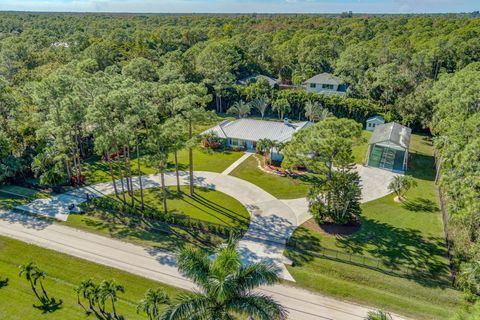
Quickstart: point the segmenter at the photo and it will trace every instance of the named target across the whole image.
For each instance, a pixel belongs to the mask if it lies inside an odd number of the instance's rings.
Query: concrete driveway
[[[287,205],[262,189],[251,183],[235,177],[219,173],[196,171],[194,175],[194,185],[217,190],[236,199],[246,207],[251,216],[249,228],[244,238],[240,241],[239,246],[244,262],[249,263],[263,261],[272,263],[278,267],[282,278],[291,281],[295,281],[286,268],[284,263],[289,261],[282,255],[286,242],[297,226],[297,219],[294,211]],[[26,205],[19,206],[18,209],[32,213],[46,216],[65,221],[68,217],[69,207],[72,203],[76,206],[86,201],[87,194],[92,197],[99,197],[114,193],[114,187],[112,182],[106,182],[91,186],[77,189],[73,191],[47,199],[40,199]],[[161,187],[160,175],[148,175],[141,178],[145,188]],[[173,172],[168,172],[166,176],[166,185],[171,186],[176,185],[176,179]],[[181,184],[185,185],[189,183],[188,174],[182,171]],[[139,188],[139,180],[134,178],[133,182],[135,190]],[[120,182],[117,181],[117,187],[120,188]]]
[[[291,262],[282,255],[287,241],[297,227],[311,218],[308,208],[307,198],[288,200],[280,200],[259,187],[247,181],[222,173],[216,173],[197,170],[194,174],[194,185],[217,190],[236,199],[246,207],[251,217],[249,228],[239,244],[239,248],[245,263],[250,263],[262,261],[274,263],[279,269],[281,277],[286,280],[295,281],[284,265]],[[113,182],[105,182],[96,185],[82,188],[47,199],[38,199],[29,204],[16,207],[21,210],[65,221],[68,220],[69,206],[73,204],[77,206],[86,201],[88,195],[94,197],[99,197],[114,193]],[[388,195],[388,184],[395,174],[381,169],[359,166],[355,168],[360,174],[362,185],[362,202],[370,201]],[[160,175],[148,175],[142,177],[144,188],[155,188],[161,186]],[[166,175],[166,185],[171,186],[176,184],[175,174],[169,171]],[[182,171],[181,184],[185,185],[189,183],[188,174]],[[139,188],[138,178],[133,178],[134,190]],[[117,189],[121,187],[117,180]]]

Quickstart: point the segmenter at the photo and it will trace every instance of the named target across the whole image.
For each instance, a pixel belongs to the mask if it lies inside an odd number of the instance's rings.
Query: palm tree
[[[319,119],[317,120],[322,121],[328,118],[333,116],[333,114],[327,109],[326,108],[322,108],[320,113],[319,118]]]
[[[31,288],[37,298],[41,301],[43,301],[42,298],[37,291],[36,284],[40,276],[45,276],[45,273],[41,271],[35,263],[31,262],[27,263],[29,264],[19,266],[20,271],[19,274],[20,277],[25,276],[26,280],[30,283]]]
[[[269,160],[269,164],[271,164],[271,156],[272,150],[275,145],[275,142],[269,139],[266,138],[258,140],[256,146],[257,151],[263,153],[266,160],[267,156]]]
[[[284,119],[284,115],[290,111],[291,109],[290,103],[289,103],[287,99],[283,98],[282,98],[275,100],[274,103],[273,102],[272,107],[273,110],[278,112],[279,118],[280,119]]]
[[[182,250],[179,257],[179,271],[192,280],[199,288],[199,292],[181,295],[177,303],[168,307],[162,314],[159,319],[165,320],[192,319],[213,319],[222,320],[232,319],[237,316],[250,317],[261,320],[287,319],[287,311],[269,296],[253,291],[257,287],[265,285],[273,285],[279,281],[277,268],[271,265],[263,263],[257,263],[246,266],[242,265],[241,257],[236,248],[237,240],[231,239],[226,246],[218,250],[214,259],[210,259],[209,254],[197,248],[188,247]]]
[[[106,301],[110,300],[114,319],[119,319],[119,318],[116,312],[116,306],[115,306],[117,299],[117,295],[119,292],[124,293],[124,287],[118,284],[113,280],[105,280],[100,283],[99,288],[99,296],[101,303],[102,307],[100,309],[104,314],[105,310]]]
[[[75,292],[77,293],[77,303],[84,309],[87,314],[94,313],[98,317],[96,318],[101,318],[100,314],[95,308],[98,303],[99,293],[99,289],[97,285],[93,282],[94,281],[90,279],[81,282],[80,285],[75,288]],[[82,298],[88,301],[88,308],[84,306],[81,300]]]
[[[405,195],[407,191],[413,187],[417,186],[417,182],[410,176],[396,175],[392,180],[388,186],[388,190],[396,194],[398,198],[398,200],[402,201],[405,199]]]
[[[317,121],[321,121],[327,118],[332,116],[332,113],[327,109],[322,107],[320,103],[318,102],[314,102],[308,101],[305,105],[305,115],[308,119],[309,121],[313,122]]]
[[[148,289],[145,294],[144,299],[141,300],[137,306],[137,314],[141,311],[145,312],[148,316],[150,320],[154,320],[158,319],[160,313],[159,310],[159,304],[169,304],[169,298],[167,294],[163,289],[158,288],[156,289]]]
[[[269,104],[269,100],[267,98],[263,97],[259,98],[252,101],[252,106],[257,109],[260,113],[261,114],[261,118],[264,119],[264,116]]]
[[[229,113],[237,113],[239,118],[242,118],[249,114],[251,110],[251,106],[248,104],[242,101],[238,101],[234,103],[232,107],[231,107],[226,111]]]
[[[318,119],[320,113],[322,108],[320,104],[316,102],[308,101],[307,101],[305,105],[305,117],[307,117],[309,121],[313,122]]]
[[[393,317],[387,312],[380,310],[376,311],[372,311],[368,312],[367,317],[364,319],[367,320],[393,320]]]

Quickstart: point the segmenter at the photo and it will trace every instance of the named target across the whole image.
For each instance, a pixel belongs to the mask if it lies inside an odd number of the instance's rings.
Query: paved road
[[[0,212],[0,235],[6,236],[64,253],[97,263],[113,267],[157,281],[188,290],[192,290],[194,286],[191,282],[180,275],[177,270],[175,256],[169,253],[124,242],[52,223],[30,216],[26,216],[16,213]],[[288,309],[290,314],[290,319],[299,320],[331,319],[336,320],[361,320],[369,310],[362,306],[333,299],[309,292],[305,290],[285,285],[275,285],[275,286],[259,289],[264,293],[270,295]]]

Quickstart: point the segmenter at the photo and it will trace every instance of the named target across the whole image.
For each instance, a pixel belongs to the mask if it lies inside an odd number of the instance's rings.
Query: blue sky
[[[177,12],[181,13],[190,12],[217,12],[240,13],[257,12],[280,13],[296,12],[301,13],[326,13],[347,11],[375,13],[411,13],[468,12],[480,10],[480,0],[255,0],[131,0],[0,0],[0,10],[44,11],[107,12]]]

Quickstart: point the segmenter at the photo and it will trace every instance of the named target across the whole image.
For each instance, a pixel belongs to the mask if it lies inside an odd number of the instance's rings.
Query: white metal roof
[[[374,131],[368,143],[371,144],[388,143],[386,142],[392,143],[405,149],[409,148],[411,133],[411,129],[409,128],[394,122],[390,122],[392,123],[383,124],[376,126]]]
[[[248,119],[240,119],[236,120],[226,120],[214,127],[203,132],[206,133],[213,131],[221,138],[232,138],[253,141],[257,141],[261,139],[267,139],[285,142],[290,140],[295,132],[301,129],[309,126],[313,123],[307,121],[294,123],[286,123],[278,121],[272,121]]]
[[[319,84],[323,84],[340,85],[344,83],[344,81],[340,78],[332,74],[328,73],[322,73],[316,75],[309,79],[305,81],[306,84],[313,83]]]
[[[366,120],[368,122],[375,121],[379,121],[384,123],[385,122],[384,118],[378,115],[371,117]]]

